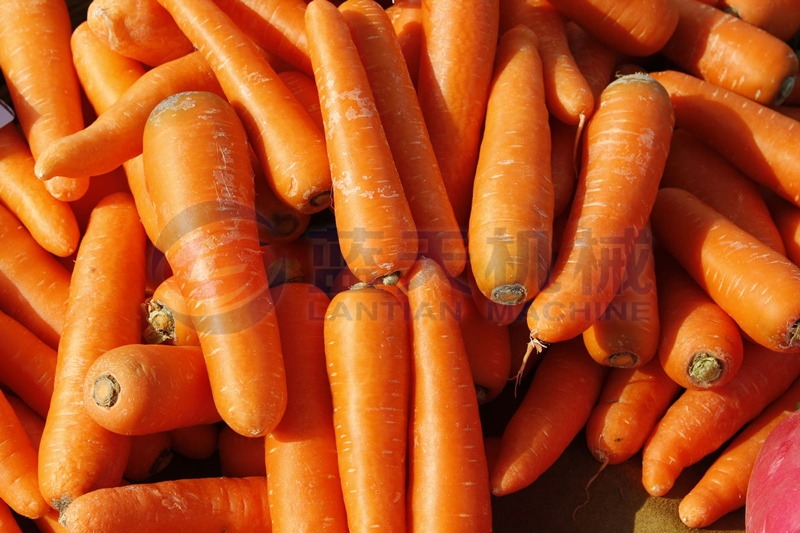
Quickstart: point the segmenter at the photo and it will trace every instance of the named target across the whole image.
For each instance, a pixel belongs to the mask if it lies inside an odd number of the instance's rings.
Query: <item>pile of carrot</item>
[[[600,466],[640,461],[643,489],[654,498],[668,495],[683,471],[706,458],[715,459],[696,486],[680,498],[679,519],[701,529],[743,506],[751,468],[768,433],[800,403],[800,93],[797,55],[791,43],[800,29],[800,1],[692,0],[475,0],[467,4],[445,0],[92,0],[76,19],[65,0],[8,0],[0,21],[0,66],[16,118],[0,130],[0,530],[13,532],[23,516],[43,532],[148,531],[492,531],[492,501],[532,485],[576,439],[583,439]],[[217,461],[220,477],[168,476],[174,456]],[[517,396],[499,431],[488,432],[485,405],[504,394]]]

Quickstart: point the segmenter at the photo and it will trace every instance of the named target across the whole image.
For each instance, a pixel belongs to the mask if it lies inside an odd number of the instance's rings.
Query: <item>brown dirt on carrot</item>
[[[175,319],[171,309],[159,300],[150,299],[142,305],[144,314],[145,326],[142,335],[144,342],[148,344],[161,344],[167,342],[173,342],[176,340],[175,329]]]
[[[701,387],[708,387],[714,384],[720,377],[723,373],[723,364],[721,360],[710,353],[706,352],[700,352],[694,356],[689,367],[688,374],[692,382]]]
[[[96,405],[110,409],[116,404],[119,398],[119,394],[121,389],[120,384],[113,374],[107,373],[103,373],[95,379],[93,390],[93,399]]]
[[[634,353],[626,351],[615,353],[610,355],[607,360],[607,365],[613,367],[624,368],[633,367],[637,365],[639,361],[639,356]]]

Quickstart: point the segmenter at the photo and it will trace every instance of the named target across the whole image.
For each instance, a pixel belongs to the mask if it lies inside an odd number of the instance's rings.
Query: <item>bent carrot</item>
[[[131,448],[123,475],[124,479],[131,482],[141,482],[147,480],[160,473],[170,464],[174,455],[171,446],[171,439],[168,431],[161,431],[131,437]]]
[[[795,0],[781,0],[769,2],[760,2],[756,0],[720,0],[716,7],[723,11],[731,14],[752,25],[760,28],[783,41],[788,41],[795,36],[800,28],[800,3]]]

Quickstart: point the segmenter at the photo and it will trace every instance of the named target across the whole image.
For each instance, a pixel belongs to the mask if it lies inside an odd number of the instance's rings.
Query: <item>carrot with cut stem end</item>
[[[203,460],[208,459],[214,455],[218,448],[218,442],[219,430],[216,423],[208,423],[206,424],[199,424],[177,428],[168,431],[170,437],[171,447],[174,453],[190,459]]]
[[[124,479],[131,482],[141,482],[147,480],[160,473],[170,464],[174,455],[171,446],[171,439],[168,431],[160,431],[131,437],[131,448],[123,475]]]
[[[396,0],[386,8],[386,13],[389,17],[398,39],[412,83],[417,86],[422,34],[421,0]]]
[[[523,302],[513,305],[501,304],[486,297],[478,286],[471,268],[466,268],[461,275],[454,279],[459,281],[454,289],[471,296],[472,300],[478,311],[485,320],[498,325],[507,325],[517,320],[522,312],[527,303]]]
[[[719,0],[716,7],[736,17],[773,35],[783,41],[788,41],[795,36],[800,28],[800,3],[796,0],[774,0],[770,2],[763,2],[756,0]]]

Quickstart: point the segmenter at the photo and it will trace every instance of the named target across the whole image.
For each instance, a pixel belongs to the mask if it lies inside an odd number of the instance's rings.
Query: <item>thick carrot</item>
[[[792,89],[799,64],[797,56],[790,46],[779,38],[719,9],[694,0],[673,0],[679,11],[679,22],[671,38],[659,51],[682,70],[721,87],[766,105],[777,105],[783,102]]]
[[[147,188],[156,207],[159,236],[156,247],[163,251],[179,284],[204,354],[216,405],[223,419],[238,431],[251,436],[264,435],[273,429],[282,415],[286,403],[285,379],[277,324],[259,243],[254,204],[255,187],[248,143],[244,128],[232,106],[219,96],[208,92],[186,92],[167,98],[152,111],[145,128],[143,157]]]
[[[596,101],[604,89],[613,79],[616,66],[620,58],[620,53],[604,44],[572,20],[566,22],[566,32],[569,48],[576,65],[586,81]]]
[[[800,3],[796,0],[780,0],[768,2],[763,2],[756,0],[719,0],[716,7],[752,25],[760,28],[783,41],[788,41],[795,36],[800,28]]]
[[[552,465],[584,426],[598,398],[609,367],[599,364],[590,357],[581,339],[577,338],[556,343],[550,346],[534,371],[533,379],[527,392],[503,431],[500,451],[490,478],[492,491],[495,496],[501,496],[518,491],[531,484]]]
[[[361,284],[333,297],[325,314],[324,332],[325,354],[333,406],[333,415],[339,470],[348,524],[352,531],[363,531],[379,525],[391,531],[406,531],[406,455],[407,447],[411,357],[410,338],[401,302],[387,291]]]
[[[800,289],[800,268],[783,256],[683,189],[663,188],[659,192],[651,217],[654,233],[661,244],[724,311],[730,315],[743,331],[754,341],[775,351],[800,352],[800,338],[797,331],[800,320],[800,303],[792,295]]]
[[[614,368],[610,370],[604,383],[596,404],[592,409],[584,428],[587,444],[592,455],[603,464],[620,464],[640,452],[648,436],[657,422],[680,392],[682,388],[665,373],[658,358],[656,357],[640,367],[632,368]]]
[[[407,278],[407,295],[411,314],[413,346],[412,393],[410,401],[408,482],[409,531],[484,532],[492,529],[489,478],[478,407],[478,402],[464,342],[456,316],[451,312],[455,303],[450,282],[442,268],[435,261],[423,257],[416,262]]]
[[[42,494],[52,507],[61,510],[77,497],[100,487],[114,486],[120,483],[130,446],[128,437],[117,435],[99,426],[90,418],[83,405],[83,384],[86,370],[102,353],[117,346],[137,342],[140,336],[139,306],[144,297],[145,273],[145,236],[131,196],[125,192],[106,196],[95,209],[80,245],[71,280],[68,303],[63,332],[59,346],[53,394],[39,451],[39,475]]]
[[[482,0],[471,2],[468,8],[458,3],[447,0],[423,0],[421,4],[422,34],[417,86],[419,100],[452,207],[460,227],[466,228],[471,203],[472,185],[478,158],[481,126],[484,120],[499,30],[499,0]]]
[[[417,86],[422,34],[421,0],[395,0],[386,10],[397,36],[406,64],[409,74],[415,87]]]
[[[124,530],[129,533],[164,533],[178,531],[244,533],[266,533],[271,530],[267,496],[267,480],[263,475],[244,478],[223,477],[184,478],[157,482],[141,483],[111,488],[99,489],[79,498],[61,515],[60,522],[72,533],[89,533],[99,531]]]
[[[642,462],[642,481],[645,489],[651,496],[663,496],[670,490],[682,470],[717,450],[746,424],[789,388],[800,374],[800,359],[797,355],[774,352],[753,342],[745,341],[745,354],[741,368],[729,382],[721,387],[710,390],[687,390],[672,404],[656,425],[643,449]]]
[[[462,272],[466,264],[466,252],[463,236],[450,203],[413,83],[409,75],[400,45],[390,20],[379,3],[374,0],[348,0],[338,7],[347,24],[366,73],[380,119],[417,231],[420,249],[429,257],[438,261],[452,277]]]
[[[516,305],[534,298],[544,284],[551,266],[552,251],[551,244],[554,203],[548,111],[544,104],[545,87],[537,35],[527,26],[519,25],[505,32],[498,43],[495,71],[491,86],[474,185],[468,231],[468,244],[471,268],[478,287],[487,298],[500,304]]]
[[[323,133],[297,99],[281,80],[257,46],[236,25],[227,15],[210,0],[158,0],[167,9],[181,29],[208,61],[227,98],[241,119],[253,148],[261,161],[273,189],[286,203],[303,212],[317,212],[330,206],[331,174]]]
[[[586,127],[581,172],[558,253],[548,282],[532,301],[527,316],[534,342],[550,343],[572,338],[586,330],[603,312],[619,289],[633,249],[650,215],[669,148],[674,118],[669,96],[662,86],[646,74],[635,74],[618,78],[603,91],[598,106]]]
[[[269,490],[269,501],[273,532],[322,531],[347,531],[347,519],[339,471],[333,416],[333,406],[326,365],[323,317],[331,300],[322,290],[308,283],[287,283],[272,289],[284,348],[288,399],[286,411],[277,427],[266,437],[265,446],[266,467]]]
[[[141,482],[147,480],[160,473],[169,466],[174,456],[171,446],[171,439],[168,431],[161,431],[131,437],[131,448],[123,475],[124,479],[130,482]]]
[[[266,437],[249,437],[239,434],[225,424],[220,430],[218,437],[218,454],[222,476],[233,477],[266,476],[265,452],[265,443]]]
[[[209,423],[175,428],[169,431],[171,446],[174,453],[190,459],[201,460],[205,460],[211,458],[218,449],[218,441],[219,431],[218,424],[214,423]]]
[[[364,282],[371,283],[381,280],[388,285],[409,269],[417,255],[418,241],[415,223],[381,120],[365,69],[346,22],[340,11],[327,0],[317,0],[309,4],[306,13],[306,23],[315,78],[319,91],[333,181],[333,205],[340,248],[349,268]]]
[[[528,302],[523,302],[513,305],[502,304],[492,300],[484,295],[479,288],[471,267],[466,269],[463,273],[453,280],[458,282],[455,289],[463,293],[470,295],[479,312],[485,320],[498,325],[506,325],[515,321],[519,318]]]

